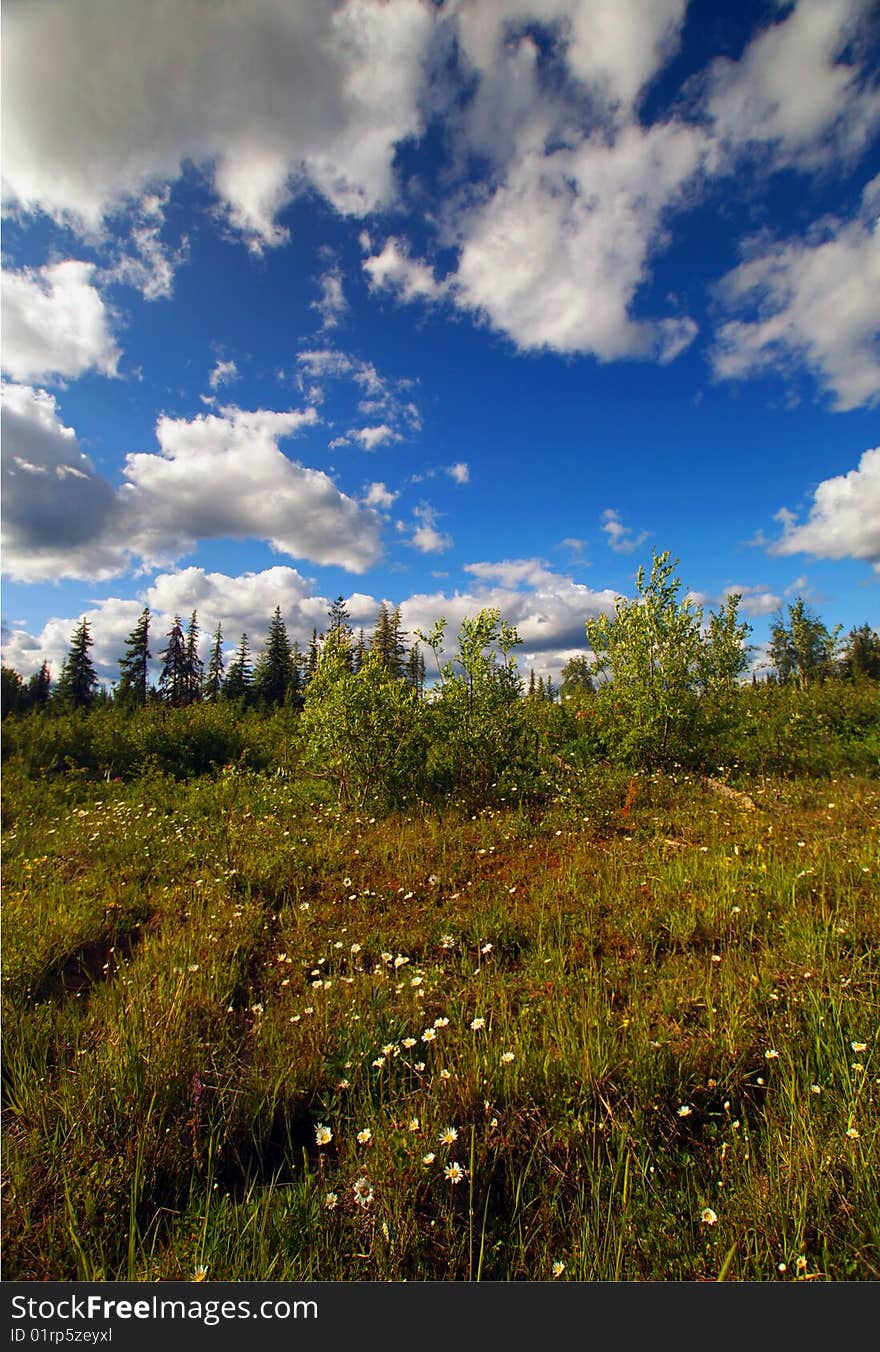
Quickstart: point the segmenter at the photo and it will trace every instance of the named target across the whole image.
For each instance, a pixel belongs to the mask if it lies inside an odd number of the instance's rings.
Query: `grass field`
[[[422,806],[378,820],[344,811],[281,775],[230,772],[179,782],[156,773],[122,784],[75,774],[28,780],[11,765],[5,778],[4,971],[5,1272],[6,1279],[265,1280],[827,1280],[880,1278],[879,782],[864,777],[738,780],[736,795],[696,775],[635,775],[598,766],[572,791],[538,805],[503,802],[479,812]]]

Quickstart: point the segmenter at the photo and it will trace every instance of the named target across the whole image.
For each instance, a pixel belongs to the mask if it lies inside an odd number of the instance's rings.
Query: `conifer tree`
[[[311,681],[317,670],[320,657],[317,630],[313,628],[306,660],[305,665],[305,678],[306,684]]]
[[[203,686],[203,698],[209,701],[215,701],[219,696],[223,688],[224,665],[222,646],[222,625],[218,622],[217,628],[213,637],[211,653]]]
[[[294,681],[293,651],[281,613],[281,608],[277,606],[270,624],[266,643],[256,666],[253,683],[254,693],[268,705],[279,705],[285,702],[287,693]]]
[[[344,598],[340,595],[332,602],[328,615],[330,621],[327,632],[327,639],[333,639],[343,654],[347,666],[351,670],[353,665],[352,642],[352,630],[350,624],[350,616]]]
[[[179,616],[175,616],[173,625],[167,636],[168,644],[165,650],[160,654],[163,664],[158,687],[160,697],[178,707],[188,702],[189,684],[187,669],[187,647]]]
[[[191,615],[186,636],[185,650],[184,703],[188,705],[199,700],[201,695],[203,664],[198,651],[199,628],[197,621],[197,613],[194,609]]]
[[[151,654],[149,648],[148,636],[151,617],[149,608],[145,607],[136,625],[126,641],[125,652],[119,662],[120,678],[117,690],[117,699],[122,703],[137,707],[145,705],[147,701],[148,679],[148,664]]]
[[[852,629],[847,637],[840,664],[841,675],[846,679],[868,679],[880,681],[880,635],[866,623],[859,627]]]
[[[226,698],[235,699],[246,699],[251,693],[253,682],[253,674],[248,637],[247,633],[243,631],[234,657],[227,670],[223,686],[223,693]]]
[[[390,612],[384,600],[381,605],[375,630],[371,638],[370,647],[379,657],[386,672],[395,677],[403,676],[406,651],[404,640],[406,636],[401,630],[401,618],[399,605]]]
[[[51,676],[48,662],[44,660],[39,671],[31,676],[28,683],[27,696],[29,707],[36,709],[43,709],[49,702],[51,691]]]
[[[414,643],[409,653],[406,666],[406,680],[419,695],[423,692],[425,676],[425,662],[418,643]]]
[[[64,663],[56,688],[55,696],[59,703],[68,704],[75,708],[88,708],[93,704],[99,682],[88,650],[92,647],[94,642],[90,634],[87,621],[84,616],[72,634],[70,649]]]

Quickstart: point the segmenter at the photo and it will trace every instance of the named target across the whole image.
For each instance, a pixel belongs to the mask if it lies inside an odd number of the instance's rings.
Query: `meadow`
[[[379,808],[340,801],[339,785],[300,774],[276,716],[255,722],[239,758],[184,776],[151,749],[121,769],[88,762],[100,715],[81,718],[82,765],[58,756],[63,720],[9,722],[4,789],[4,1277],[13,1280],[855,1280],[880,1278],[878,783],[874,750],[846,756],[796,725],[785,748],[736,766],[636,770],[589,757],[575,770],[564,737],[565,766],[538,791],[508,781]],[[148,715],[179,752],[218,716],[207,708]],[[777,736],[776,732],[759,716],[755,738]]]

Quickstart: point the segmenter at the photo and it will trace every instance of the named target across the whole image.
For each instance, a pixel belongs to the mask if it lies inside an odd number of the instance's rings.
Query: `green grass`
[[[561,1280],[831,1280],[880,1278],[878,906],[878,781],[859,777],[739,780],[755,806],[719,795],[700,776],[633,776],[597,766],[543,807],[508,801],[479,811],[421,806],[379,820],[346,812],[283,776],[235,771],[180,783],[153,771],[128,783],[95,781],[75,772],[31,781],[11,763],[5,781],[4,974],[5,1275],[7,1279],[184,1280],[204,1266],[210,1280],[547,1279],[561,1262]],[[333,1136],[319,1147],[319,1123]]]

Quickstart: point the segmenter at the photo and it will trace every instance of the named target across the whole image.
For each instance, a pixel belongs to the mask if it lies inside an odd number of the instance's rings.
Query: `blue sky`
[[[196,611],[206,637],[221,621],[229,652],[245,629],[257,650],[276,605],[302,644],[340,593],[368,632],[382,600],[401,605],[406,630],[496,606],[521,632],[520,665],[554,675],[585,643],[584,620],[633,590],[636,568],[667,548],[707,611],[740,590],[759,660],[773,615],[799,595],[830,625],[880,624],[880,61],[880,19],[869,0],[807,0],[720,5],[703,0],[310,0],[8,2],[3,23],[3,656],[24,675],[48,659],[57,673],[78,617],[89,616],[100,673],[109,680],[143,605],[152,608],[154,654],[176,614]]]

